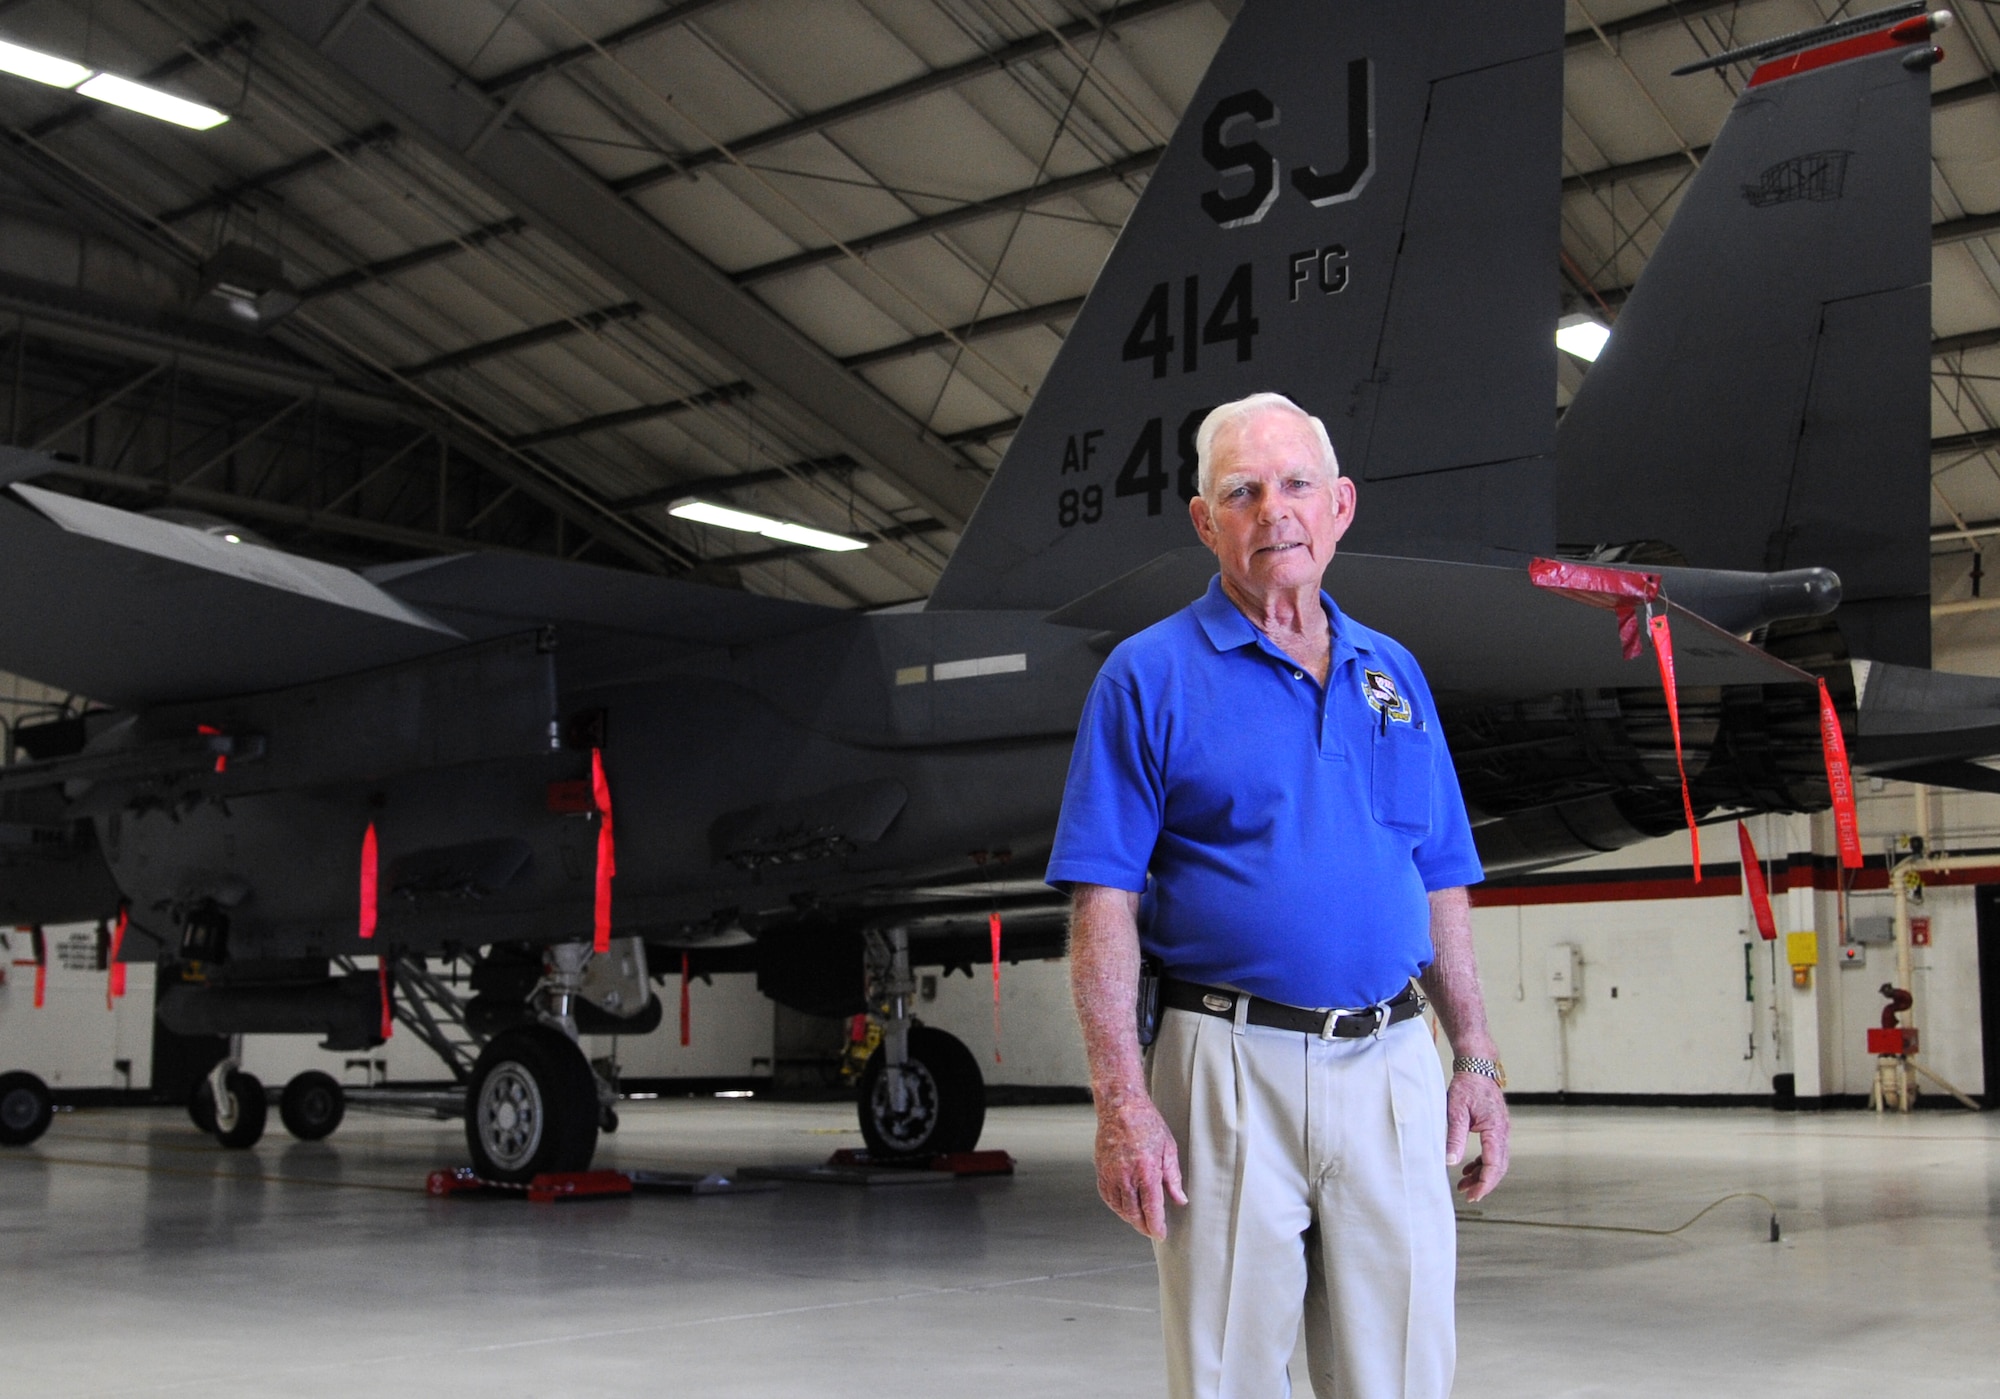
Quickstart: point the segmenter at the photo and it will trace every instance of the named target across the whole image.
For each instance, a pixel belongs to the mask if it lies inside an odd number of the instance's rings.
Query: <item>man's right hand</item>
[[[1167,1235],[1166,1203],[1169,1198],[1176,1204],[1186,1206],[1176,1143],[1156,1107],[1142,1096],[1134,1101],[1099,1108],[1095,1153],[1099,1193],[1112,1210],[1141,1233],[1159,1241]]]

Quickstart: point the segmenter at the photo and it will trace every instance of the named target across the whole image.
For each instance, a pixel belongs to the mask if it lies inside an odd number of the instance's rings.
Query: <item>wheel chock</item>
[[[633,1180],[626,1173],[610,1170],[595,1170],[579,1172],[548,1173],[536,1175],[527,1185],[527,1198],[534,1202],[551,1202],[559,1200],[601,1197],[630,1196],[633,1191]]]
[[[536,1202],[552,1202],[560,1200],[628,1196],[633,1192],[633,1179],[623,1172],[604,1170],[539,1174],[526,1184],[498,1182],[478,1177],[469,1166],[433,1172],[427,1177],[426,1192],[433,1197],[468,1195],[508,1198],[524,1198]]]
[[[426,1180],[426,1193],[433,1197],[445,1197],[466,1194],[488,1194],[505,1195],[514,1193],[525,1188],[484,1180],[476,1175],[470,1167],[430,1172]]]
[[[826,1163],[827,1167],[857,1169],[891,1169],[934,1172],[959,1176],[1012,1175],[1016,1162],[1005,1150],[979,1150],[943,1154],[927,1157],[877,1159],[864,1149],[847,1148],[834,1151]]]
[[[942,1154],[932,1159],[930,1169],[959,1176],[1013,1175],[1016,1162],[1007,1151],[994,1149]]]

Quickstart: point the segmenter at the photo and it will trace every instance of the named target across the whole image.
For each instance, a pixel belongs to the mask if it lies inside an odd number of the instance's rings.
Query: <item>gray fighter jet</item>
[[[1530,560],[1557,556],[1664,577],[1692,807],[1701,818],[1827,806],[1816,680],[1827,680],[1859,768],[1992,788],[1973,758],[2000,749],[2000,686],[1927,671],[1928,21],[1910,4],[1737,57],[1751,80],[1560,428],[1555,393],[1562,7],[1556,0],[1248,0],[926,607],[863,615],[582,566],[481,554],[354,572],[36,486],[46,461],[14,451],[0,470],[0,667],[93,698],[105,707],[17,733],[27,759],[1,771],[0,917],[27,924],[126,915],[123,955],[161,963],[163,1021],[183,1033],[312,1032],[338,1048],[378,1043],[390,1011],[436,1046],[462,1082],[474,1166],[503,1181],[587,1165],[610,1100],[576,1045],[578,1031],[644,1032],[661,1018],[647,969],[754,970],[764,993],[804,1011],[877,1016],[885,1033],[861,1083],[860,1120],[872,1151],[915,1156],[971,1148],[985,1116],[979,1068],[962,1044],[912,1018],[912,965],[980,960],[996,912],[1011,956],[1061,950],[1063,904],[1039,882],[1082,698],[1109,646],[1195,597],[1213,569],[1186,525],[1195,426],[1213,403],[1274,387],[1323,417],[1360,495],[1360,519],[1328,578],[1346,610],[1410,644],[1431,676],[1490,873],[1534,868],[1672,831],[1684,817],[1674,746],[1653,661],[1623,654],[1614,617],[1534,584]],[[243,1145],[263,1129],[263,1089],[225,1056],[200,1106],[223,1142]],[[303,40],[326,5],[264,3]],[[468,1002],[435,974],[449,958],[473,961]],[[327,1118],[302,1097],[295,1130]]]

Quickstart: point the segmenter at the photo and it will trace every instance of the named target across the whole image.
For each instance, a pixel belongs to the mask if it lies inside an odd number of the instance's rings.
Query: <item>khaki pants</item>
[[[1443,1152],[1444,1086],[1433,1043],[1421,1017],[1388,1029],[1379,1039],[1333,1040],[1169,1009],[1149,1061],[1150,1091],[1179,1145],[1188,1206],[1168,1208],[1168,1237],[1157,1245],[1170,1394],[1178,1399],[1271,1399],[1291,1393],[1287,1367],[1303,1322],[1314,1390],[1319,1399],[1446,1399],[1455,1366],[1455,1220]]]

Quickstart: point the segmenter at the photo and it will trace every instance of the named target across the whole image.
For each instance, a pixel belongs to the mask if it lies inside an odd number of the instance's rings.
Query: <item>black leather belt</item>
[[[1380,1034],[1383,1030],[1421,1014],[1427,1002],[1414,984],[1407,985],[1402,993],[1381,1005],[1354,1009],[1308,1009],[1246,995],[1242,993],[1166,977],[1162,983],[1162,1003],[1167,1007],[1234,1020],[1239,999],[1249,999],[1246,1023],[1332,1038],[1357,1038]]]

